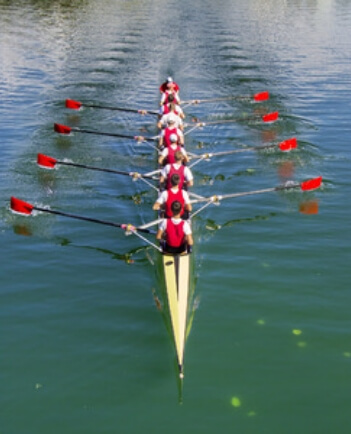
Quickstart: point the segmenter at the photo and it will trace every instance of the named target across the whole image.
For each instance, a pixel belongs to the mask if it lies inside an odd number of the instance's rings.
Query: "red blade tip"
[[[271,112],[273,113],[269,113],[263,116],[262,117],[263,122],[273,122],[277,120],[278,120],[279,114],[278,112]]]
[[[11,201],[10,206],[11,206],[11,210],[17,213],[23,214],[26,215],[30,215],[34,207],[34,206],[17,198],[13,197],[11,197]]]
[[[65,104],[66,108],[73,109],[77,110],[81,108],[82,104],[81,102],[70,99],[66,99]]]
[[[258,102],[265,101],[269,99],[269,92],[267,91],[263,91],[265,92],[261,92],[254,95],[254,101]]]
[[[70,134],[71,130],[71,128],[67,126],[61,124],[55,123],[54,124],[54,131],[61,134]]]
[[[320,187],[322,182],[322,176],[302,182],[300,185],[302,191],[307,191],[316,189]]]
[[[57,162],[57,160],[49,156],[44,155],[39,153],[37,156],[37,164],[42,167],[46,168],[50,168],[50,169],[54,168]]]
[[[280,143],[279,146],[280,150],[285,151],[289,151],[293,149],[297,148],[298,144],[297,143],[297,139],[295,138],[290,138]]]

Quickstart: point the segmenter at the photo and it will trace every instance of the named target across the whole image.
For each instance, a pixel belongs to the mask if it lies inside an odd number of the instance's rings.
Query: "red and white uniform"
[[[167,127],[169,118],[171,117],[174,121],[174,126],[177,128],[179,128],[183,126],[183,121],[181,117],[174,112],[170,112],[168,113],[163,115],[160,120],[161,126],[161,128],[163,128]]]
[[[181,219],[169,218],[171,219],[164,219],[161,223],[159,228],[165,233],[166,237],[166,243],[170,246],[176,248],[181,247],[185,242],[185,238],[187,235],[191,235],[192,231],[189,223]]]
[[[161,136],[163,140],[163,146],[167,147],[166,148],[170,146],[172,142],[171,143],[170,136],[173,134],[177,135],[178,139],[178,144],[180,140],[184,141],[184,137],[183,133],[178,127],[170,128],[168,127],[161,131]]]
[[[174,187],[170,189],[163,191],[160,195],[156,202],[160,204],[165,206],[165,216],[170,219],[173,215],[171,208],[172,203],[175,201],[179,201],[182,205],[181,214],[182,216],[184,213],[184,206],[190,203],[190,200],[187,192],[177,187]]]
[[[164,156],[164,162],[165,160],[166,164],[174,164],[175,162],[175,154],[178,150],[179,151],[184,155],[182,156],[187,157],[187,154],[184,148],[183,147],[176,144],[172,144],[168,147],[165,147],[161,154],[163,158]]]
[[[166,90],[166,91],[162,93],[160,104],[162,105],[170,103],[169,102],[168,97],[171,95],[175,96],[174,97],[174,103],[179,105],[180,103],[180,98],[178,92],[177,92],[170,90]]]
[[[173,163],[175,164],[167,164],[161,171],[161,176],[163,176],[167,180],[166,184],[166,188],[169,189],[171,188],[171,181],[170,181],[173,174],[177,174],[181,177],[180,178],[179,188],[183,188],[184,181],[188,182],[193,180],[193,176],[191,171],[188,167],[183,165],[184,164]]]
[[[164,104],[160,109],[159,113],[161,117],[162,116],[163,116],[170,113],[170,104]],[[174,110],[175,115],[180,116],[184,116],[184,112],[183,111],[179,105],[175,104],[175,112]]]
[[[161,93],[163,93],[167,91],[169,89],[168,86],[171,83],[168,80],[161,84],[161,85],[159,89]],[[176,82],[172,81],[170,86],[175,92],[179,92],[180,89],[178,84]]]

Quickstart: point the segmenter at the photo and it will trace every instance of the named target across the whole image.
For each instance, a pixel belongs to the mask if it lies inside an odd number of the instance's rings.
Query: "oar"
[[[321,186],[322,180],[322,176],[316,178],[310,179],[300,183],[289,181],[283,185],[271,188],[245,192],[236,193],[224,195],[217,195],[205,198],[193,200],[191,202],[192,204],[196,203],[209,202],[217,203],[224,199],[240,197],[265,193],[285,190],[292,189],[299,187],[303,191],[309,191],[317,189]]]
[[[67,213],[49,209],[36,206],[14,197],[11,197],[11,210],[18,214],[27,215],[31,215],[33,210],[56,215],[62,216],[74,219],[86,221],[100,224],[115,227],[120,228],[127,231],[134,231],[152,234],[156,233],[151,230],[143,228],[137,228],[132,225],[128,224],[123,224],[107,221],[102,220],[94,218],[72,214]]]
[[[200,122],[193,124],[186,124],[183,126],[189,127],[193,126],[202,127],[209,125],[240,122],[243,121],[255,121],[260,120],[264,122],[265,123],[271,123],[277,121],[279,117],[279,112],[275,111],[277,112],[273,112],[260,116],[244,117],[229,119],[218,120],[210,121]]]
[[[54,131],[61,134],[70,134],[71,132],[75,132],[91,134],[107,136],[123,138],[132,139],[136,140],[140,142],[145,141],[154,141],[154,142],[158,141],[158,139],[153,137],[135,136],[116,133],[112,133],[102,132],[90,130],[82,129],[75,127],[71,127],[64,125],[56,123],[54,123]]]
[[[129,176],[135,179],[145,178],[148,179],[159,179],[154,177],[147,174],[145,175],[135,172],[131,172],[102,168],[70,162],[60,161],[52,157],[39,153],[37,156],[37,164],[41,167],[48,169],[54,169],[56,165],[62,165],[92,170],[123,175]]]
[[[128,112],[141,114],[142,115],[157,115],[160,114],[156,111],[152,111],[141,109],[136,109],[119,107],[115,107],[99,105],[83,103],[72,99],[66,99],[65,104],[66,108],[77,110],[83,107],[111,110],[118,111]]]
[[[249,147],[241,149],[232,150],[220,152],[212,153],[207,153],[200,155],[195,156],[194,154],[191,158],[191,160],[196,159],[209,159],[213,157],[226,155],[245,152],[258,151],[277,147],[283,152],[288,152],[298,147],[297,138],[291,138],[283,141],[277,144],[273,144],[253,147]]]
[[[197,99],[185,101],[181,101],[181,104],[197,104],[215,102],[219,101],[232,100],[244,100],[248,99],[249,100],[251,99],[256,102],[260,102],[265,101],[269,99],[269,92],[267,91],[262,91],[264,92],[257,93],[252,96],[244,95],[235,96],[219,97],[207,99]]]

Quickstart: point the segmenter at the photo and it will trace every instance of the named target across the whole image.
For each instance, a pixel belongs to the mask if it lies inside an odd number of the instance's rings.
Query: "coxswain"
[[[167,164],[161,171],[160,182],[161,184],[165,183],[166,190],[171,188],[171,179],[173,174],[177,173],[180,177],[179,188],[183,188],[184,185],[187,188],[193,186],[193,176],[191,171],[188,167],[183,164],[184,157],[181,151],[176,151],[174,155],[175,163],[171,164]]]
[[[178,145],[178,136],[175,134],[171,134],[170,139],[170,146],[164,148],[161,153],[158,160],[159,165],[173,164],[176,162],[175,158],[175,154],[178,150],[182,154],[184,163],[187,163],[189,160],[188,156],[183,146]]]
[[[172,95],[170,95],[168,99],[169,102],[166,104],[162,105],[159,111],[159,114],[160,118],[164,115],[168,114],[171,110],[172,103],[174,106],[174,110],[175,114],[179,116],[183,119],[185,119],[185,115],[182,109],[174,100],[174,96]]]
[[[161,94],[167,91],[168,90],[174,90],[175,92],[179,92],[180,89],[178,84],[177,83],[173,81],[172,77],[169,76],[166,81],[161,84],[159,89]]]
[[[189,222],[181,219],[180,213],[182,206],[179,201],[174,201],[171,207],[172,217],[167,219],[163,219],[159,227],[156,237],[160,242],[164,241],[163,246],[163,251],[169,253],[174,254],[191,253],[193,244],[193,240],[191,227]]]
[[[172,95],[174,96],[174,100],[176,104],[180,104],[179,89],[179,88],[178,84],[173,81],[172,77],[168,77],[166,82],[162,83],[161,87],[160,85],[161,99],[160,104],[161,106],[168,103],[169,101],[169,96]]]
[[[184,145],[184,135],[182,131],[178,128],[177,129],[176,123],[177,119],[176,118],[172,113],[167,119],[167,127],[163,130],[162,131],[159,137],[159,147],[161,148],[170,146],[171,144],[170,136],[173,134],[177,136],[177,143],[182,146]]]
[[[159,211],[164,206],[164,214],[166,218],[171,218],[173,215],[171,208],[172,203],[175,201],[179,201],[181,205],[181,209],[179,212],[180,216],[186,216],[192,210],[192,206],[187,192],[179,187],[180,180],[180,176],[177,174],[173,174],[171,178],[171,188],[162,192],[156,201],[153,206],[153,210]]]

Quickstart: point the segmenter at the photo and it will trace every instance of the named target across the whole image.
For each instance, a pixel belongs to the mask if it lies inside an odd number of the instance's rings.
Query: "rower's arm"
[[[162,240],[164,231],[162,229],[158,229],[156,236],[157,241],[158,240]]]
[[[188,234],[190,235],[186,235],[186,241],[189,246],[193,246],[193,239],[192,234]]]

